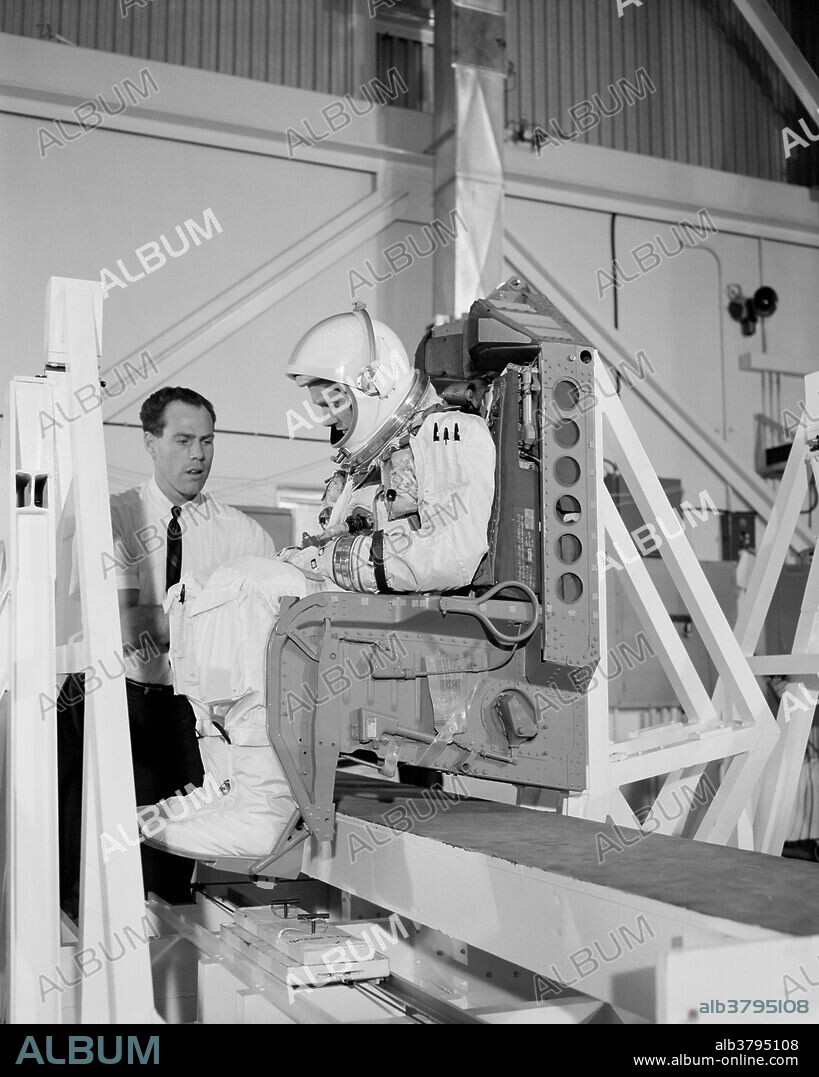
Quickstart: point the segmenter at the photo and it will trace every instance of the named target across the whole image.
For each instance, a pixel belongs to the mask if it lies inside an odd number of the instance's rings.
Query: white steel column
[[[77,520],[77,556],[85,653],[91,670],[86,676],[83,778],[82,860],[79,950],[93,949],[98,964],[87,963],[80,985],[80,1019],[82,1023],[151,1023],[155,1018],[148,944],[126,947],[123,939],[142,933],[145,909],[136,816],[132,758],[124,678],[106,671],[123,669],[119,610],[115,575],[104,575],[104,555],[112,563],[113,545],[101,408],[87,411],[77,408],[70,435],[74,504]],[[76,402],[82,388],[98,387],[101,347],[102,296],[100,283],[52,277],[48,285],[47,358],[52,367],[64,363],[67,393]],[[102,834],[122,836],[121,826],[132,842],[104,858],[101,854]],[[117,956],[120,946],[125,952],[114,960],[100,960],[101,951]]]
[[[53,411],[53,388],[42,380],[18,378],[11,382],[4,431],[8,512],[9,655],[9,691],[4,790],[6,821],[7,909],[4,918],[6,968],[4,1019],[9,1023],[56,1024],[60,1019],[58,992],[42,991],[43,977],[57,978],[60,944],[58,865],[56,710],[50,705],[55,685],[55,530],[51,489],[54,473],[53,441],[42,436],[40,414]]]
[[[610,726],[608,680],[602,674],[608,660],[607,640],[608,636],[607,598],[605,572],[600,570],[597,576],[597,609],[601,658],[594,684],[586,693],[586,711],[588,758],[586,791],[578,796],[566,798],[565,809],[568,816],[602,820],[611,817],[617,824],[635,827],[639,825],[618,787],[613,783],[610,744],[611,739]],[[602,409],[596,405],[593,412],[595,447],[594,477],[597,503],[597,551],[604,551],[606,539],[605,521],[607,509],[604,498],[607,492],[603,481],[604,467]]]

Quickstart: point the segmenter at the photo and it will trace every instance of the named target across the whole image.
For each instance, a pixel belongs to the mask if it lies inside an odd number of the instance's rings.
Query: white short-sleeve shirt
[[[114,548],[114,559],[105,572],[116,571],[118,589],[138,590],[139,605],[162,605],[166,592],[167,531],[173,504],[160,490],[152,477],[141,486],[112,496],[110,501]],[[220,501],[205,492],[192,501],[181,502],[180,527],[182,534],[182,573],[199,571],[239,558],[248,556],[275,558],[276,550],[273,540],[260,525],[239,510]],[[138,653],[125,659],[127,676],[143,683],[172,684],[167,650],[157,655],[155,645],[143,638]]]

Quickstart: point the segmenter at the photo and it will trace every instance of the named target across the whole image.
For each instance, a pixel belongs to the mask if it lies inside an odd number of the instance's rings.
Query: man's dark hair
[[[214,428],[216,424],[216,416],[214,408],[210,401],[194,390],[183,387],[163,387],[152,394],[144,401],[140,410],[140,418],[143,430],[149,432],[158,437],[162,436],[165,425],[164,413],[167,406],[172,403],[177,401],[197,407],[205,407],[213,420]]]

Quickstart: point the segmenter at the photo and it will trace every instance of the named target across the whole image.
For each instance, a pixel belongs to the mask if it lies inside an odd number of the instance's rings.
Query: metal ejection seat
[[[301,842],[311,835],[326,843],[334,834],[334,785],[339,756],[366,751],[380,761],[382,773],[391,777],[399,762],[444,772],[566,792],[584,790],[586,758],[585,692],[599,659],[597,536],[594,463],[593,348],[535,288],[515,276],[473,306],[465,318],[430,330],[419,345],[415,361],[449,403],[485,417],[497,448],[494,501],[488,536],[489,549],[469,589],[457,593],[384,595],[335,592],[284,600],[267,648],[268,733],[295,796],[297,809],[276,847],[263,860],[218,860],[216,866],[275,878],[296,877],[301,863]]]

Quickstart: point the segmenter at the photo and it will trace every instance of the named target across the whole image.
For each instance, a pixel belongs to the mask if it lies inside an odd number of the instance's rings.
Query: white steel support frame
[[[620,450],[629,488],[644,519],[654,521],[665,537],[660,550],[669,572],[718,671],[731,690],[731,702],[740,720],[731,722],[718,712],[703,684],[602,480],[602,468],[596,476],[601,513],[610,542],[609,553],[601,556],[601,596],[605,589],[605,571],[621,571],[625,587],[652,645],[679,698],[688,722],[648,731],[646,736],[618,744],[609,743],[608,721],[590,710],[596,705],[591,694],[589,724],[590,755],[589,786],[585,804],[569,805],[570,814],[612,819],[654,833],[668,816],[663,801],[672,788],[664,789],[648,817],[638,820],[620,792],[621,786],[648,777],[676,773],[675,790],[686,779],[677,772],[727,758],[734,760],[692,836],[725,844],[731,836],[758,783],[779,736],[770,709],[734,633],[728,623],[624,409],[602,360],[597,356],[595,374],[597,397],[595,409],[606,422],[607,430]],[[701,773],[697,769],[690,785],[688,810],[692,807]],[[610,755],[607,769],[595,762],[605,749]]]
[[[800,635],[795,638],[792,656],[754,656],[761,633],[807,490],[805,426],[805,416],[797,429],[773,509],[757,553],[750,579],[739,605],[735,634],[756,675],[804,673],[819,669],[819,656],[814,656],[813,666],[806,666],[806,659],[799,655]],[[754,805],[750,803],[739,822],[738,845],[774,853],[780,853],[788,820],[787,805],[783,806],[781,794],[784,787],[780,785],[778,826],[781,842],[773,841],[770,833],[759,833],[755,844],[752,818]],[[792,770],[785,780],[791,791],[789,803],[793,803],[801,761],[792,757],[795,728],[789,728],[787,716],[777,718],[777,726],[787,735]],[[697,784],[705,768],[701,765],[668,774],[661,796],[672,794],[678,783]],[[719,678],[713,696],[714,708],[720,712],[731,705],[723,681]],[[819,596],[809,597],[813,587],[808,586],[803,602],[803,617],[809,613],[811,599],[815,612]],[[678,834],[685,824],[683,820],[671,827],[660,825],[660,832]],[[764,810],[767,820],[761,829],[768,830],[771,802],[766,800]],[[798,697],[794,707],[801,712],[806,702]],[[770,766],[779,758],[780,746],[778,742]],[[810,392],[811,378],[806,380],[806,392]],[[785,706],[790,705],[790,697],[784,696]],[[804,753],[808,732],[800,750]],[[764,780],[767,785],[770,779],[767,773]]]
[[[4,921],[8,951],[5,1018],[12,1022],[59,1023],[61,968],[67,953],[60,954],[55,684],[59,675],[86,670],[81,887],[79,938],[71,975],[79,977],[79,1020],[83,1023],[149,1023],[156,1020],[148,945],[126,949],[121,939],[141,932],[145,915],[124,677],[107,675],[102,668],[123,670],[116,580],[104,576],[104,555],[114,557],[101,412],[77,407],[79,389],[99,384],[102,296],[100,283],[52,277],[48,287],[46,321],[46,377],[13,379],[4,439],[9,516],[3,536],[9,563],[11,684],[6,707],[9,779],[5,787],[10,902]],[[76,516],[77,575],[82,616],[82,642],[71,648],[57,648],[56,539],[64,513]],[[108,859],[101,856],[101,835],[126,833],[132,840]],[[56,433],[50,417],[57,402],[71,418],[70,433]]]
[[[607,817],[650,833],[680,833],[688,826],[691,837],[723,845],[735,840],[742,847],[779,856],[787,835],[802,763],[819,694],[819,559],[814,553],[791,655],[754,656],[760,634],[808,489],[806,460],[819,483],[819,423],[808,418],[819,411],[819,372],[805,379],[805,409],[733,632],[723,614],[609,378],[607,370],[598,357],[595,380],[600,393],[595,410],[602,415],[622,454],[627,482],[644,519],[656,521],[665,537],[660,552],[720,675],[713,697],[709,696],[602,480],[598,477],[598,492],[613,562],[606,556],[602,569],[622,571],[625,588],[687,716],[686,724],[651,729],[627,742],[610,744],[602,710],[593,690],[589,699],[589,783],[587,793],[568,804],[568,813],[589,818]],[[632,812],[619,789],[625,784],[658,775],[668,775],[650,812],[641,820]],[[789,677],[775,721],[755,677],[775,673]],[[697,791],[707,764],[725,761],[715,789]],[[670,814],[664,809],[682,795],[688,799],[681,812]],[[605,585],[601,584],[602,627],[605,623]],[[708,804],[700,814],[693,809]]]

